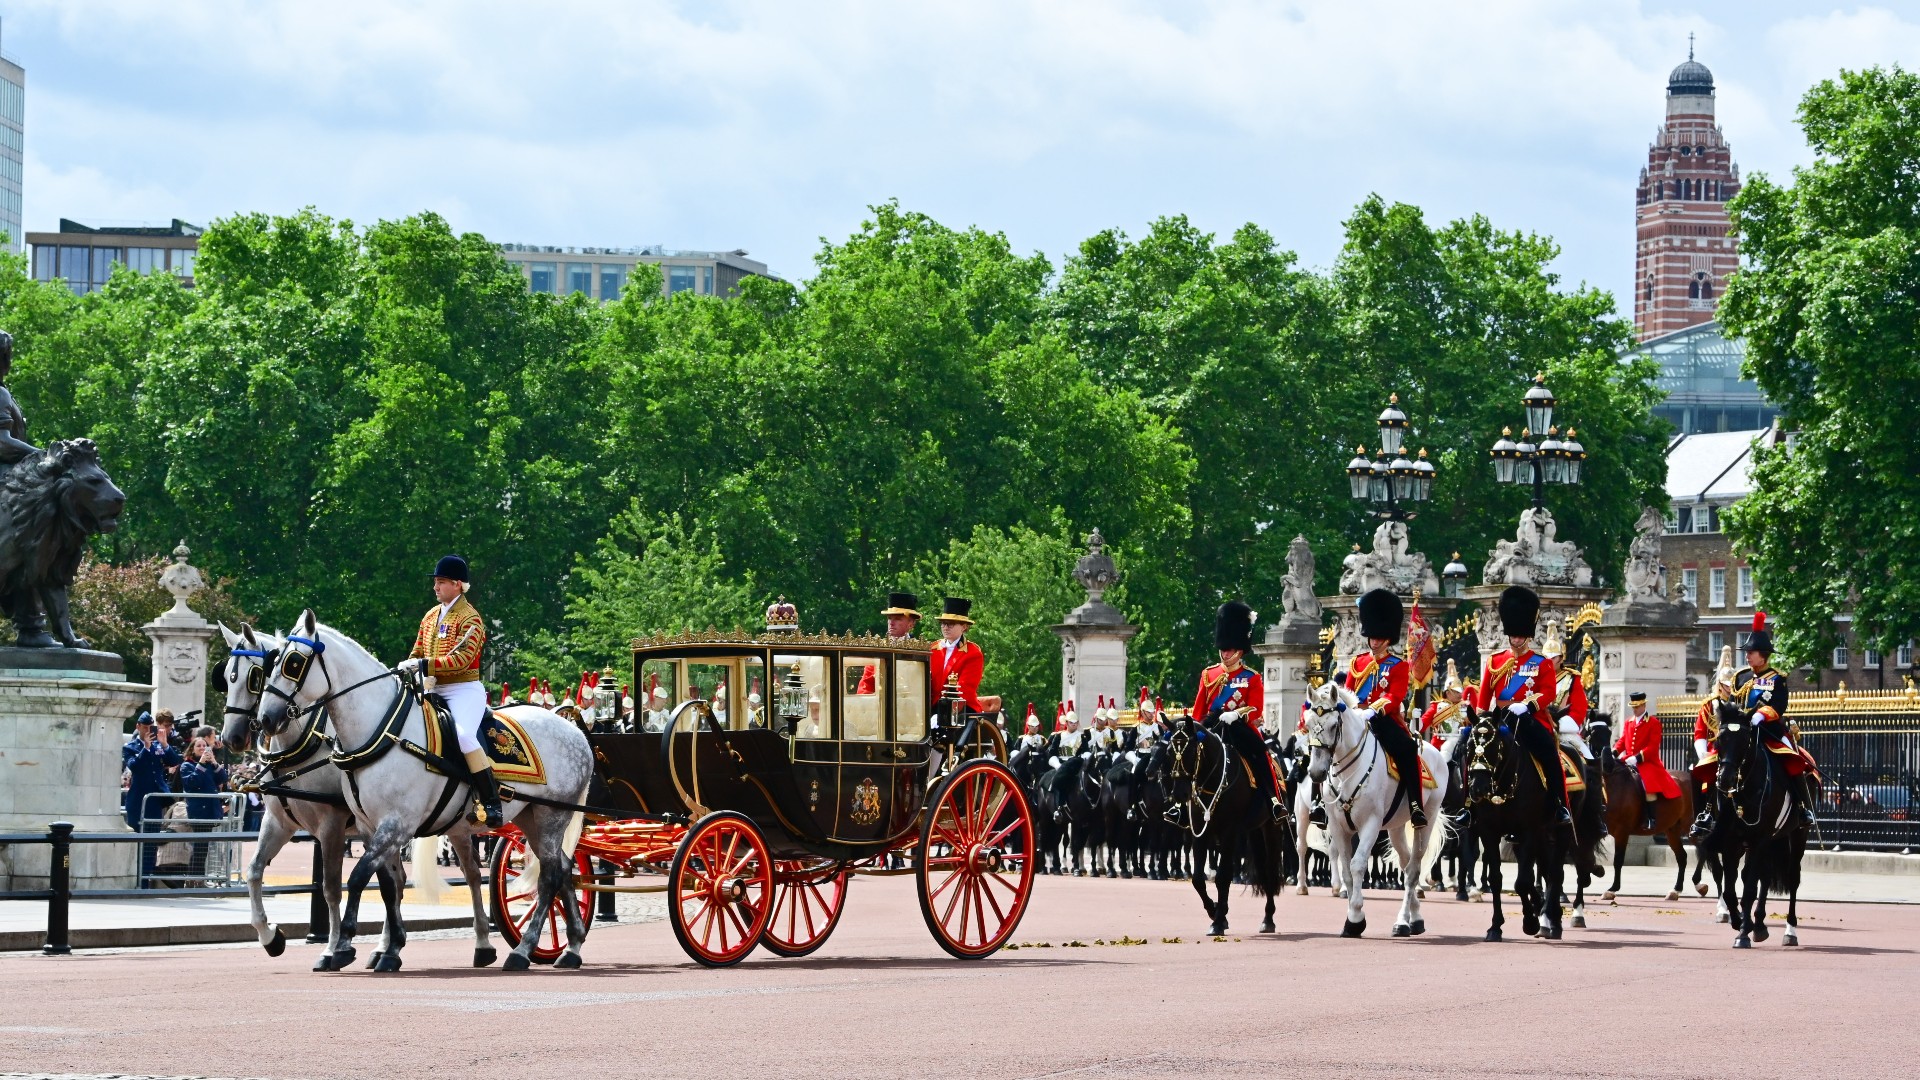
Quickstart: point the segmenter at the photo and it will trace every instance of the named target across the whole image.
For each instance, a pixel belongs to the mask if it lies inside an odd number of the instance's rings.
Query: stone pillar
[[[127,740],[126,721],[146,705],[152,687],[125,681],[122,658],[111,653],[63,648],[0,648],[0,832],[42,832],[53,820],[71,821],[79,832],[126,831],[121,803],[121,748]],[[135,882],[136,852],[133,846],[89,844],[72,848],[71,876],[75,888],[131,888]],[[0,845],[0,889],[46,889],[49,851],[45,845]]]
[[[188,598],[206,586],[199,571],[187,563],[189,552],[184,540],[173,550],[173,562],[162,574],[159,581],[175,598],[172,608],[141,629],[153,640],[153,686],[150,707],[156,714],[162,710],[171,710],[184,729],[195,722],[216,723],[218,718],[197,717],[189,721],[187,713],[206,709],[208,644],[215,628],[187,605]]]
[[[1695,632],[1696,609],[1683,603],[1619,603],[1608,609],[1593,632],[1599,651],[1597,707],[1617,718],[1627,715],[1627,694],[1636,691],[1647,693],[1650,705],[1662,698],[1687,694],[1686,653]]]
[[[1123,707],[1128,701],[1127,643],[1140,629],[1127,623],[1122,613],[1103,599],[1104,592],[1118,582],[1119,575],[1112,558],[1104,553],[1104,542],[1097,528],[1088,538],[1088,552],[1077,562],[1073,576],[1087,591],[1087,601],[1068,614],[1062,622],[1049,628],[1062,640],[1062,702],[1072,700],[1083,717],[1090,716],[1098,697],[1105,697]]]
[[[1269,725],[1277,725],[1282,732],[1290,730],[1310,687],[1308,673],[1313,658],[1319,649],[1320,628],[1316,623],[1302,620],[1291,620],[1269,625],[1262,641],[1255,644],[1253,651],[1260,657],[1266,690],[1266,714]]]

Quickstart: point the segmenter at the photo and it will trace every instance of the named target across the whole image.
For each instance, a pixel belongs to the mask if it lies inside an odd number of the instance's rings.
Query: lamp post
[[[1444,595],[1451,598],[1458,599],[1462,597],[1464,587],[1469,574],[1468,568],[1460,561],[1460,554],[1456,551],[1441,573]]]
[[[1570,427],[1563,440],[1552,420],[1557,399],[1546,387],[1543,375],[1536,375],[1523,400],[1528,422],[1517,442],[1513,440],[1511,428],[1503,428],[1501,436],[1490,450],[1498,482],[1532,487],[1532,507],[1543,508],[1545,485],[1579,485],[1583,480],[1584,447],[1575,438],[1576,432]],[[1537,445],[1531,441],[1536,431],[1545,435]]]
[[[1356,447],[1356,455],[1347,465],[1351,498],[1371,504],[1370,513],[1387,520],[1408,521],[1417,513],[1408,506],[1429,500],[1436,470],[1423,447],[1412,460],[1404,452],[1404,442],[1409,426],[1406,414],[1399,409],[1395,393],[1377,421],[1379,431],[1378,456],[1369,460],[1365,446]]]

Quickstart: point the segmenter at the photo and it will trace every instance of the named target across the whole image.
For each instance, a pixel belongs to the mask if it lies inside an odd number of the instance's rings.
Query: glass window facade
[[[195,249],[175,249],[170,252],[170,263],[169,268],[176,276],[189,277],[193,276],[197,253]]]
[[[24,72],[11,63],[0,59],[0,230],[6,234],[8,248],[16,253],[24,250],[22,198],[24,100]]]
[[[568,295],[575,294],[592,295],[593,277],[593,265],[586,263],[568,263],[566,267],[566,290]]]
[[[1743,350],[1739,342],[1726,339],[1718,322],[1709,322],[1639,344],[1621,354],[1623,362],[1648,356],[1660,366],[1656,385],[1667,392],[1667,398],[1653,409],[1655,415],[1667,420],[1678,432],[1690,434],[1757,429],[1770,426],[1779,411],[1766,401],[1756,383],[1741,376]]]
[[[693,265],[675,264],[665,265],[666,291],[668,295],[697,289],[699,267]]]
[[[599,268],[599,280],[600,284],[599,299],[606,303],[619,299],[624,289],[629,269],[623,264],[601,264]]]
[[[528,264],[529,274],[529,287],[531,292],[553,294],[557,292],[557,273],[556,264],[551,262],[536,262]]]

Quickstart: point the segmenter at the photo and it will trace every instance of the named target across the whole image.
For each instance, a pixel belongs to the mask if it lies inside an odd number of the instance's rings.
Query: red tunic
[[[1704,785],[1714,782],[1718,759],[1716,742],[1719,730],[1716,714],[1716,697],[1711,696],[1703,701],[1696,714],[1692,738],[1697,742],[1704,742],[1706,747],[1705,755],[1691,769],[1692,775]]]
[[[1383,659],[1377,659],[1369,650],[1355,657],[1345,675],[1347,688],[1357,695],[1361,707],[1380,711],[1404,729],[1408,726],[1405,709],[1410,689],[1411,664],[1390,653]]]
[[[1224,707],[1228,709],[1247,709],[1246,722],[1257,729],[1262,716],[1264,705],[1264,686],[1261,674],[1244,665],[1229,674],[1222,665],[1216,664],[1206,669],[1202,674],[1191,711],[1192,716],[1203,721],[1209,716],[1217,699],[1224,695]]]
[[[949,652],[944,643],[936,644],[931,653],[931,672],[933,692],[937,697],[945,692],[950,675],[956,675],[961,697],[971,711],[980,711],[978,692],[984,668],[984,655],[977,645],[964,639]]]
[[[1679,786],[1661,761],[1660,752],[1663,725],[1656,714],[1649,712],[1640,716],[1629,715],[1624,722],[1621,733],[1614,746],[1616,757],[1624,758],[1637,755],[1639,773],[1643,785],[1648,792],[1663,798],[1678,798],[1680,794]]]
[[[1442,697],[1430,703],[1420,718],[1420,730],[1429,736],[1430,743],[1437,749],[1444,749],[1443,734],[1436,729],[1443,724],[1452,724],[1457,728],[1464,720],[1464,703],[1451,703]]]
[[[1557,673],[1553,660],[1529,650],[1517,656],[1510,650],[1503,650],[1493,655],[1486,665],[1474,701],[1475,706],[1479,711],[1505,710],[1507,706],[1536,694],[1532,707],[1534,717],[1551,732],[1558,733],[1547,707],[1558,689]]]

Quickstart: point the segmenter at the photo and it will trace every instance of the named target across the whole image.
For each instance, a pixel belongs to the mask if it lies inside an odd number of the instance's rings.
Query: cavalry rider
[[[474,821],[494,829],[505,823],[491,761],[480,746],[479,729],[489,712],[485,687],[480,681],[480,657],[487,635],[482,617],[465,596],[471,585],[468,563],[456,554],[441,557],[433,572],[432,587],[438,602],[423,615],[408,659],[401,662],[397,670],[432,677],[451,714],[459,748],[470,773],[469,780],[476,802]]]
[[[1047,738],[1041,731],[1041,723],[1032,703],[1030,701],[1024,722],[1024,730],[1015,749],[1024,751],[1031,757],[1043,751],[1047,743]]]
[[[1756,734],[1769,752],[1785,756],[1785,768],[1792,781],[1786,785],[1788,794],[1808,826],[1815,824],[1816,791],[1812,787],[1818,776],[1812,757],[1792,742],[1787,718],[1789,690],[1786,675],[1770,665],[1774,647],[1765,612],[1755,612],[1746,647],[1747,667],[1734,674],[1730,694],[1724,682],[1716,686],[1716,696],[1730,699],[1743,709]],[[1708,799],[1696,821],[1695,834],[1704,835],[1712,830],[1712,802]],[[1701,737],[1700,724],[1696,721],[1696,741]],[[1712,733],[1717,737],[1719,725],[1715,722]],[[1703,713],[1712,707],[1712,701],[1703,706]]]
[[[1408,727],[1406,715],[1412,665],[1392,652],[1392,647],[1401,635],[1405,610],[1397,593],[1379,587],[1360,596],[1357,606],[1361,633],[1369,648],[1355,657],[1344,677],[1346,688],[1355,694],[1361,708],[1370,710],[1369,727],[1397,769],[1401,793],[1408,807],[1412,824],[1418,829],[1428,825],[1422,805],[1420,763],[1417,742]]]
[[[1543,650],[1555,664],[1558,676],[1552,712],[1558,712],[1559,716],[1556,728],[1563,746],[1586,760],[1591,760],[1593,754],[1582,736],[1590,711],[1590,701],[1581,673],[1570,665],[1561,671],[1560,664],[1565,660],[1565,643],[1554,633]]]
[[[1533,756],[1544,778],[1558,825],[1571,826],[1564,773],[1560,762],[1557,729],[1547,707],[1548,695],[1557,695],[1558,677],[1552,659],[1532,651],[1531,641],[1537,630],[1539,595],[1524,586],[1509,586],[1499,597],[1498,613],[1510,647],[1494,654],[1486,663],[1475,707],[1484,712],[1498,709],[1506,713],[1500,719],[1503,726],[1510,725],[1515,740]]]
[[[1614,754],[1624,765],[1635,771],[1644,793],[1642,830],[1650,831],[1654,828],[1657,810],[1656,803],[1659,798],[1678,799],[1681,793],[1677,783],[1665,767],[1660,757],[1662,725],[1657,715],[1648,709],[1646,692],[1636,691],[1629,695],[1630,712],[1613,747]]]
[[[1143,686],[1137,709],[1139,719],[1130,732],[1131,743],[1123,756],[1136,780],[1144,770],[1158,741],[1165,733],[1155,701],[1151,698],[1149,689]]]
[[[1449,657],[1441,695],[1429,704],[1420,718],[1418,735],[1428,738],[1435,749],[1444,749],[1445,740],[1458,731],[1464,719],[1463,699],[1464,692],[1455,661]]]
[[[1096,755],[1103,753],[1116,753],[1120,747],[1120,737],[1113,724],[1118,708],[1108,708],[1104,704],[1094,713],[1094,725],[1088,736],[1084,752]]]
[[[1087,733],[1080,730],[1077,713],[1072,707],[1072,702],[1067,702],[1058,721],[1059,727],[1050,742],[1050,768],[1057,769],[1064,763],[1078,756],[1083,748]]]
[[[957,687],[959,696],[969,710],[978,713],[998,712],[1001,706],[1001,698],[993,695],[979,695],[978,691],[984,668],[984,655],[979,646],[965,639],[966,630],[974,623],[970,616],[971,600],[949,597],[944,600],[942,613],[937,617],[942,639],[931,652],[932,683],[935,694],[943,693],[949,685]],[[890,633],[894,624],[890,615]]]
[[[1266,798],[1274,821],[1284,820],[1286,807],[1279,795],[1278,769],[1267,749],[1259,727],[1264,710],[1264,684],[1261,675],[1244,665],[1245,654],[1251,650],[1254,613],[1243,601],[1231,600],[1217,610],[1215,640],[1220,662],[1207,668],[1201,675],[1190,715],[1200,718],[1207,729],[1216,733],[1247,762],[1263,762],[1267,768],[1250,767],[1257,792]]]

